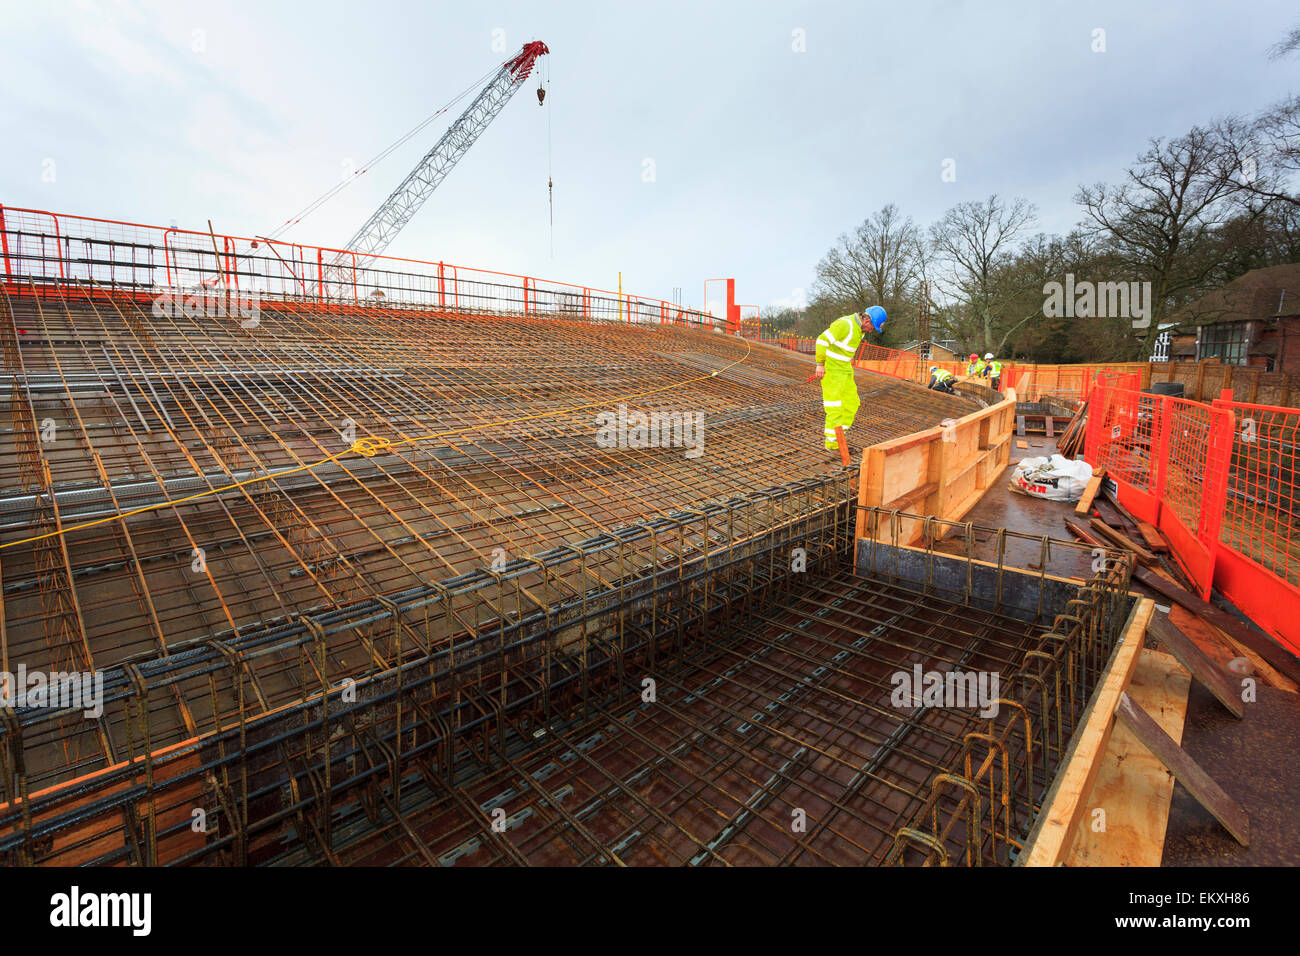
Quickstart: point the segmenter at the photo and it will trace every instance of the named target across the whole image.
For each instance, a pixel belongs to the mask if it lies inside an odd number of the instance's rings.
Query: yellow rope
[[[172,499],[90,521],[68,526],[62,529],[0,545],[1,550],[94,527],[133,516],[209,497],[257,483],[310,471],[354,453],[368,459],[383,451],[406,445],[556,416],[626,401],[681,387],[716,376],[746,361],[753,349],[748,339],[743,339],[747,350],[741,358],[715,371],[661,387],[601,401],[446,431],[426,434],[397,441],[381,438],[358,438],[349,448],[311,463],[261,475],[177,499]]]

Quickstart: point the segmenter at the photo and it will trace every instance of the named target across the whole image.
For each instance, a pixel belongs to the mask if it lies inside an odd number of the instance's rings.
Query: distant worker
[[[992,352],[985,354],[985,375],[989,378],[991,387],[995,390],[1000,390],[1001,368],[1001,363],[995,360]]]
[[[846,432],[851,426],[860,404],[853,373],[852,363],[863,335],[863,325],[867,320],[878,334],[882,330],[887,318],[886,310],[879,306],[872,306],[860,313],[854,313],[838,318],[816,339],[815,360],[818,365],[813,378],[821,380],[825,416],[824,441],[826,450],[839,450],[835,429],[838,425]]]
[[[942,391],[949,394],[953,394],[953,386],[955,382],[955,377],[952,373],[935,366],[929,368],[930,374],[930,380],[927,387],[932,390]]]
[[[970,355],[967,372],[968,377],[981,377],[984,372],[984,365],[976,353],[971,353]]]

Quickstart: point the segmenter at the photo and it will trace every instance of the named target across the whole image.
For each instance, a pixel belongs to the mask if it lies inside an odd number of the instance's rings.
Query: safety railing
[[[777,338],[761,338],[764,343],[776,345],[803,354],[815,355],[816,339],[808,337],[781,337]]]
[[[368,258],[349,251],[256,237],[249,238],[0,206],[0,257],[6,289],[40,292],[55,285],[84,285],[98,291],[155,295],[159,289],[206,289],[279,300],[481,313],[536,314],[585,321],[616,321],[645,324],[677,324],[725,330],[725,321],[708,313],[680,307],[671,301],[447,263],[383,256]]]
[[[1300,505],[1297,501],[1297,441],[1300,437],[1300,410],[1218,400],[1212,404],[1098,384],[1090,395],[1085,458],[1115,481],[1119,500],[1135,517],[1158,528],[1168,540],[1171,552],[1206,600],[1216,588],[1261,627],[1296,652],[1300,650]]]
[[[1127,363],[1100,365],[1046,365],[1001,361],[1001,390],[1014,387],[1022,401],[1037,401],[1046,396],[1081,403],[1096,385],[1138,390],[1148,384],[1150,379],[1150,363]],[[862,342],[855,357],[854,366],[862,370],[919,383],[928,382],[931,368],[936,367],[960,377],[968,376],[969,364],[967,360],[925,359],[915,353]],[[769,335],[757,318],[742,319],[740,335],[804,354],[815,354],[816,339],[812,337]]]

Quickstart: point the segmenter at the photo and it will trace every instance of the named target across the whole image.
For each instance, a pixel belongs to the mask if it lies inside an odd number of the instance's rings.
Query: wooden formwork
[[[1091,700],[1028,841],[1020,864],[1030,866],[1057,866],[1065,861],[1081,823],[1090,808],[1089,797],[1102,766],[1116,724],[1115,709],[1133,676],[1155,605],[1151,599],[1142,598],[1134,605],[1123,634],[1112,654],[1096,691]]]
[[[1016,393],[1009,388],[1003,401],[963,417],[907,436],[864,448],[859,495],[860,506],[917,513],[954,521],[963,517],[1000,475],[1009,462],[1011,439],[1015,424]],[[922,521],[905,518],[898,543],[913,544],[921,539]],[[857,537],[867,537],[865,514],[858,511]]]

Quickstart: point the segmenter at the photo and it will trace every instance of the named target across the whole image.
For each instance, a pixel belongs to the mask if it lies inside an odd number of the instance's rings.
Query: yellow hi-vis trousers
[[[835,450],[839,449],[834,427],[839,426],[847,432],[853,422],[860,403],[851,366],[847,362],[827,361],[825,374],[821,381],[825,419],[824,437],[826,449]]]

